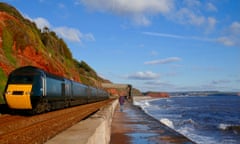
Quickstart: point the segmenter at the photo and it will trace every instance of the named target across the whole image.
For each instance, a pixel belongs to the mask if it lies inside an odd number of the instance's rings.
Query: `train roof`
[[[24,67],[20,67],[11,72],[11,75],[13,73],[17,73],[32,72],[37,72],[46,74],[47,76],[63,80],[67,78],[65,78],[60,76],[55,75],[45,71],[45,70],[42,69],[34,66],[22,66]]]
[[[80,83],[78,84],[84,85],[84,84],[68,79],[62,76],[55,75],[45,71],[45,70],[42,69],[34,66],[22,66],[24,67],[20,67],[11,72],[11,74],[14,73],[19,73],[17,72],[22,73],[31,71],[35,72],[33,71],[37,72],[44,73],[46,76],[54,78],[61,80],[64,80],[62,81],[66,80],[71,81],[75,83]],[[89,88],[98,89],[98,88],[90,86],[88,86]],[[87,86],[86,84],[85,86]]]
[[[39,68],[32,66],[22,66],[24,67],[20,67],[12,71],[11,73],[23,72],[27,71],[25,72],[30,71],[38,71],[45,72],[45,71]]]

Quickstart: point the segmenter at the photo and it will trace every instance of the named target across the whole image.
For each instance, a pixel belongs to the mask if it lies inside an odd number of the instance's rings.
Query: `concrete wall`
[[[82,121],[63,132],[46,142],[46,144],[57,144],[61,143],[68,144],[97,144],[95,143],[107,144],[110,142],[111,130],[111,124],[113,115],[118,102],[117,100],[116,100],[109,104],[103,108],[95,114],[85,120]]]

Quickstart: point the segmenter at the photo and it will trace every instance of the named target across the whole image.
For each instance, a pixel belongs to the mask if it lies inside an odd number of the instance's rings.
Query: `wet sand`
[[[119,105],[116,109],[113,119],[111,127],[111,137],[110,144],[175,144],[192,144],[195,142],[193,142],[187,138],[171,129],[166,126],[160,122],[149,116],[142,111],[139,107],[135,106],[128,102],[126,102],[124,106],[124,110],[125,111],[121,112],[120,111]]]

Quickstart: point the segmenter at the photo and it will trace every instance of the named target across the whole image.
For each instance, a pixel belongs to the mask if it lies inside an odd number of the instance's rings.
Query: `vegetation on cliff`
[[[101,82],[105,82],[107,81],[97,75],[97,74],[86,62],[82,61],[80,62],[74,59],[70,50],[66,44],[63,39],[59,38],[56,33],[50,30],[46,27],[42,30],[38,29],[35,23],[25,18],[13,7],[7,4],[0,2],[0,103],[3,102],[2,95],[7,79],[8,74],[13,70],[18,67],[29,65],[36,66],[56,75],[63,76],[70,79],[89,85],[97,87],[101,87]]]

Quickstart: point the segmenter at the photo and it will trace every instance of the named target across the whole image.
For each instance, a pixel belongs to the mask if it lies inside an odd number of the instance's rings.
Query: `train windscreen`
[[[43,86],[42,79],[39,73],[19,73],[15,74],[11,74],[10,78],[9,76],[8,84],[31,84],[32,86],[31,95],[37,96],[41,96],[43,93]]]
[[[14,74],[10,76],[9,79],[8,83],[13,84],[33,84],[34,80],[38,79],[39,77],[39,75],[35,74]]]

